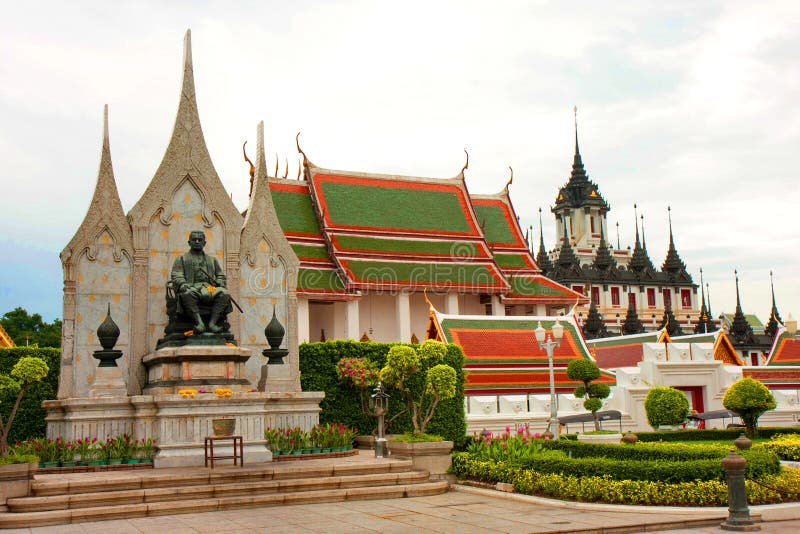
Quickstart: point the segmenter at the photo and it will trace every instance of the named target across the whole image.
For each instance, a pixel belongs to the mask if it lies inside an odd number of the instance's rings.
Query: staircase
[[[444,493],[448,488],[447,481],[430,481],[428,471],[413,471],[411,460],[373,459],[369,451],[351,459],[334,459],[258,464],[243,467],[221,466],[211,469],[197,467],[56,475],[37,475],[32,484],[31,496],[7,500],[8,511],[0,514],[0,528],[19,528],[127,518],[295,504],[426,496]]]

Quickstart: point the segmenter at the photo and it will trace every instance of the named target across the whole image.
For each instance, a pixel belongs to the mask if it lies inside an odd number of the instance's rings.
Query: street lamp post
[[[553,355],[554,349],[560,346],[561,341],[563,337],[563,327],[556,318],[556,320],[552,328],[552,334],[549,340],[545,331],[540,321],[535,331],[535,335],[539,348],[546,350],[548,358],[550,390],[550,420],[549,427],[553,433],[555,439],[559,439],[559,426],[557,414],[557,402],[555,389]]]
[[[378,382],[378,385],[374,389],[373,395],[371,395],[369,404],[373,413],[377,418],[377,436],[374,443],[375,458],[383,458],[388,456],[388,448],[384,433],[384,417],[388,410],[389,395],[385,391],[381,382]]]

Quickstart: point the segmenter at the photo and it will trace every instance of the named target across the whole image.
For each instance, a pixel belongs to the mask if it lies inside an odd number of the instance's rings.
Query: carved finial
[[[302,165],[300,160],[298,160],[297,179],[299,182],[301,175],[301,173]]]
[[[250,178],[250,185],[249,196],[252,196],[254,180],[255,172],[255,167],[251,160],[248,157],[246,153],[246,147],[247,141],[245,141],[242,148],[243,152],[244,159],[250,166],[249,170]]]
[[[275,153],[275,170],[274,175],[276,179],[278,178],[279,166],[279,158],[277,153]]]
[[[302,154],[303,160],[303,164],[307,166],[308,164],[308,159],[306,155],[299,145],[299,138],[302,132],[298,132],[296,135],[296,146],[298,153]]]
[[[426,286],[423,290],[423,294],[425,302],[427,303],[429,307],[429,311],[431,312],[435,311],[435,309],[432,303],[429,299],[427,295],[427,288]]]
[[[513,168],[509,165],[510,176],[508,182],[504,185],[504,190],[507,194],[509,186],[512,184],[513,180]]]
[[[464,148],[464,151],[466,156],[466,160],[464,165],[461,170],[461,171],[462,177],[464,172],[464,171],[468,169],[469,165],[469,156],[468,152],[466,148]]]
[[[110,145],[109,137],[108,116],[108,104],[104,104],[103,125],[103,149],[109,149]]]
[[[283,179],[287,179],[289,170],[288,167],[288,158],[289,157],[285,158],[285,172],[283,178]]]

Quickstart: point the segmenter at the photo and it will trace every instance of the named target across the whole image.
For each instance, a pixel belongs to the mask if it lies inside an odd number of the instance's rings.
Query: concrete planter
[[[447,479],[446,475],[451,463],[451,453],[453,446],[453,441],[427,442],[408,443],[404,442],[389,441],[388,444],[390,455],[396,458],[411,458],[414,469],[423,470],[427,470],[430,474],[431,480],[438,480]]]
[[[613,434],[578,434],[577,439],[582,442],[594,443],[609,444],[620,444],[622,439],[622,434],[618,433]]]
[[[0,510],[7,511],[6,502],[8,498],[25,497],[30,494],[30,488],[33,477],[38,468],[38,463],[26,463],[22,464],[16,464],[0,465]]]

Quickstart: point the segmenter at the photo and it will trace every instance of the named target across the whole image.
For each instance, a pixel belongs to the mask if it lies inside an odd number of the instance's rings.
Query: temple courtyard
[[[8,533],[50,533],[67,534],[113,532],[117,534],[167,532],[171,534],[224,532],[230,533],[268,532],[273,534],[302,532],[325,533],[379,532],[386,533],[436,532],[483,533],[543,533],[590,532],[594,533],[667,532],[722,532],[718,525],[728,515],[725,508],[699,509],[695,508],[631,507],[563,502],[456,485],[453,491],[440,495],[427,497],[313,504],[137,518],[77,524],[7,530]],[[796,533],[800,527],[800,505],[752,506],[753,516],[761,516],[761,532],[780,534]]]

